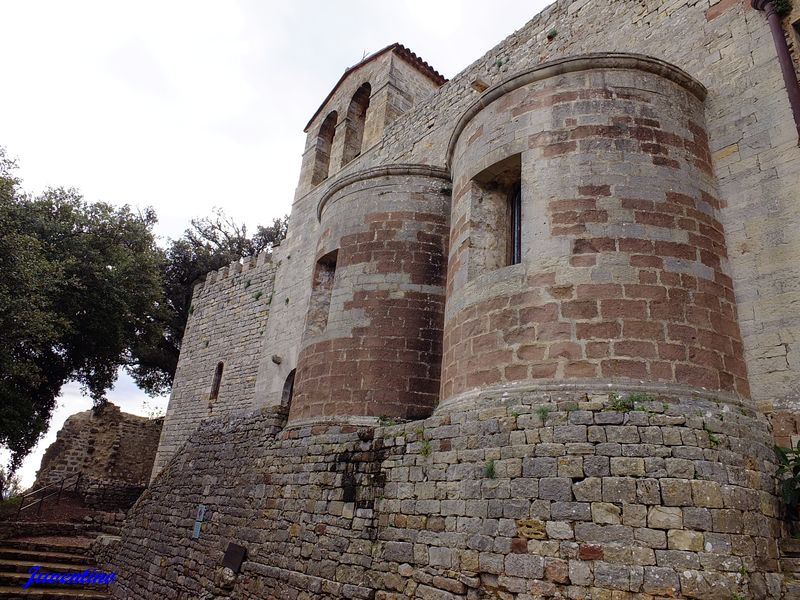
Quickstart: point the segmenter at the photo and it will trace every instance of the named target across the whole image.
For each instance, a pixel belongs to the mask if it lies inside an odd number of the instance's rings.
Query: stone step
[[[781,555],[785,557],[789,557],[800,556],[800,539],[796,538],[784,538],[780,542]]]
[[[70,552],[55,551],[35,550],[16,548],[8,548],[0,546],[0,562],[5,561],[38,561],[37,564],[41,564],[42,561],[50,563],[59,563],[73,565],[80,565],[87,564],[87,557],[82,553],[79,554]]]
[[[39,566],[42,570],[53,571],[81,571],[97,567],[92,563],[86,562],[82,564],[53,562],[35,559],[17,560],[10,560],[0,559],[0,572],[18,572],[27,573],[32,566]]]
[[[783,597],[787,599],[800,598],[800,580],[789,577],[785,577],[783,583]]]
[[[0,548],[11,550],[19,550],[37,552],[42,552],[63,553],[78,556],[84,556],[86,552],[86,546],[78,544],[71,545],[69,544],[56,544],[48,542],[35,542],[27,540],[20,540],[11,539],[7,540],[0,540]]]
[[[791,557],[787,558],[781,558],[780,563],[781,571],[785,573],[791,573],[800,574],[800,557]]]
[[[58,589],[29,588],[23,589],[18,586],[10,586],[0,584],[0,599],[7,600],[105,600],[109,598],[107,592],[93,590],[57,588]]]

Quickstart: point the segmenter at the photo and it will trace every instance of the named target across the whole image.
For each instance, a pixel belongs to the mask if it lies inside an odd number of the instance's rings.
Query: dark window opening
[[[209,398],[209,402],[215,401],[218,397],[220,389],[222,376],[224,367],[224,362],[219,362],[216,367],[214,375],[212,382],[211,392]]]
[[[283,387],[281,399],[281,406],[282,406],[288,409],[290,407],[293,396],[293,392],[295,377],[296,370],[294,368],[289,374],[286,379]]]
[[[517,183],[512,192],[509,199],[510,203],[509,209],[510,215],[510,231],[511,235],[510,246],[510,259],[509,264],[513,265],[521,262],[521,184]]]
[[[800,18],[791,25],[793,29],[795,38],[795,56],[796,60],[800,61]]]
[[[333,111],[327,115],[320,128],[316,141],[313,172],[312,175],[312,185],[317,185],[329,176],[330,158],[338,117],[337,111]]]
[[[338,250],[334,250],[318,260],[315,269],[306,327],[308,333],[312,335],[323,333],[327,325],[330,309],[331,297],[334,283]]]
[[[370,103],[371,87],[369,83],[365,83],[358,88],[353,96],[348,109],[345,122],[345,126],[344,149],[342,163],[342,167],[361,154],[367,112]]]

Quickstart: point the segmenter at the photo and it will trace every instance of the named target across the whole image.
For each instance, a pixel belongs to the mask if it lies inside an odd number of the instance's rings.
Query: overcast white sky
[[[137,2],[0,0],[0,47],[4,90],[0,97],[0,145],[19,160],[24,189],[36,193],[48,186],[75,186],[90,200],[155,208],[160,220],[156,231],[163,238],[179,236],[193,217],[210,215],[215,206],[252,227],[289,211],[304,147],[303,127],[346,68],[390,43],[401,42],[450,78],[537,14],[549,1],[400,0],[392,3],[357,1],[141,1]],[[88,408],[91,403],[72,384],[64,390],[49,432],[20,470],[24,485],[31,485],[43,453],[68,415]],[[129,412],[145,414],[145,396],[124,376],[108,397]],[[165,398],[149,404],[164,407]]]

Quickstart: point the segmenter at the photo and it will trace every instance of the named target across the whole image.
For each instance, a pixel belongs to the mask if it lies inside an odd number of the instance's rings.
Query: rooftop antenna
[[[367,54],[367,52],[368,51],[364,50],[361,61],[362,61],[366,58]]]

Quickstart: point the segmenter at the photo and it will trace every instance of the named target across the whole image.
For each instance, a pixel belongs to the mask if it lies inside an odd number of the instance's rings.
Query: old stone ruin
[[[89,508],[107,511],[124,510],[130,507],[147,487],[161,433],[162,419],[150,419],[122,412],[119,407],[111,403],[107,403],[101,407],[72,415],[65,422],[56,439],[45,452],[32,490],[67,479],[67,489],[71,490],[76,487],[77,494]],[[79,474],[81,478],[74,484]]]
[[[793,28],[800,14],[778,17],[773,2],[686,0],[558,0],[449,81],[409,49],[394,43],[347,69],[306,126],[307,140],[286,241],[272,252],[220,270],[198,285],[149,487],[130,511],[119,541],[104,558],[119,577],[110,590],[116,598],[188,600],[198,598],[514,599],[557,598],[604,600],[799,598],[798,562],[778,490],[774,443],[788,444],[796,434],[800,404],[800,201],[800,152],[791,78],[798,66]]]

